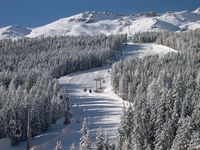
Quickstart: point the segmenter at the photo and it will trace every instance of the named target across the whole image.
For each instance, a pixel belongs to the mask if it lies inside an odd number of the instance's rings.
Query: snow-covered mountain
[[[23,37],[29,34],[31,31],[30,29],[26,28],[23,27],[18,25],[13,25],[15,26],[9,26],[2,28],[0,28],[0,40],[2,39],[6,39],[13,38],[11,39],[19,38]]]
[[[81,13],[80,14],[58,20],[49,24],[40,27],[34,28],[32,30],[20,27],[21,26],[13,26],[5,27],[0,29],[0,39],[9,38],[27,37],[31,38],[40,37],[51,36],[74,35],[89,35],[104,34],[108,35],[113,34],[123,34],[127,33],[129,35],[139,32],[152,31],[170,31],[174,32],[178,31],[193,30],[200,27],[200,7],[194,11],[169,12],[162,14],[158,14],[154,12],[143,13],[134,15],[130,15],[116,14],[103,12],[89,11]]]
[[[199,14],[200,14],[200,7],[198,8],[193,12]]]

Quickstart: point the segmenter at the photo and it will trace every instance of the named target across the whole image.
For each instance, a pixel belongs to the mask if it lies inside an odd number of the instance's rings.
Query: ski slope
[[[157,55],[162,56],[170,52],[174,52],[176,53],[177,51],[173,49],[166,46],[156,44],[152,43],[139,44],[137,43],[127,43],[127,45],[125,45],[122,47],[123,51],[122,52],[122,56],[121,58],[125,59],[126,57],[135,56],[139,57],[140,58],[145,56],[154,55],[159,54]]]
[[[69,149],[69,146],[74,142],[78,148],[80,139],[80,131],[82,124],[83,118],[87,117],[89,121],[89,128],[91,143],[95,143],[96,134],[99,128],[103,128],[109,137],[110,143],[117,143],[118,129],[120,126],[120,118],[122,114],[123,102],[126,106],[130,105],[124,101],[117,95],[112,91],[111,82],[111,75],[110,73],[111,69],[105,68],[96,68],[90,70],[74,73],[60,78],[59,83],[64,91],[68,91],[70,99],[71,113],[72,111],[73,116],[71,120],[73,122],[69,125],[63,125],[63,118],[59,119],[56,124],[53,124],[49,130],[42,134],[37,136],[32,139],[32,143],[34,146],[31,150],[54,150],[57,141],[61,141],[64,149]],[[141,44],[127,43],[122,48],[122,56],[119,57],[119,60],[124,59],[128,57],[143,57],[149,55],[153,55],[158,54],[162,56],[167,53],[176,51],[168,47],[151,43],[145,44]],[[88,91],[84,93],[84,88],[91,89],[95,89],[96,85],[94,79],[97,77],[103,77],[105,81],[102,85],[102,91],[89,93]],[[24,150],[26,146],[26,140],[17,146],[12,148],[12,150]]]

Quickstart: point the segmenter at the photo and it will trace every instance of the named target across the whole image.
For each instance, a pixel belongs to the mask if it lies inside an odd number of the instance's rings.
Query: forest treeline
[[[176,53],[170,53],[161,57],[157,55],[144,57],[145,58],[130,58],[114,63],[112,67],[112,85],[114,90],[125,100],[130,101],[130,107],[124,108],[124,112],[121,121],[121,129],[119,141],[119,149],[124,150],[195,150],[200,148],[200,69],[200,30],[195,30],[195,31],[176,33],[151,33],[138,33],[139,37],[135,36],[133,39],[142,39],[144,40],[134,42],[146,42],[153,41],[159,44],[165,45],[180,51]]]
[[[122,35],[110,36],[100,35],[98,36],[77,36],[55,37],[48,37],[32,39],[4,40],[0,40],[0,138],[7,137],[11,138],[13,143],[16,143],[21,140],[26,139],[27,125],[27,110],[30,109],[31,129],[31,135],[35,136],[48,129],[52,123],[55,123],[57,119],[62,117],[64,111],[67,105],[65,94],[61,90],[57,78],[75,71],[79,71],[101,66],[107,63],[113,56],[117,54],[120,47],[126,40],[126,36]]]

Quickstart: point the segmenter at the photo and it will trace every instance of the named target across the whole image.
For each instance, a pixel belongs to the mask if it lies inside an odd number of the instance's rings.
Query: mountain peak
[[[152,11],[153,12],[147,12],[138,14],[138,16],[151,17],[155,17],[159,15],[157,13]]]
[[[200,14],[200,7],[195,10],[194,9],[194,13]]]
[[[79,22],[92,23],[103,20],[110,20],[117,19],[125,15],[120,14],[117,14],[105,12],[91,11],[85,11],[85,12],[78,14],[64,19],[67,19],[68,22]]]
[[[6,27],[0,28],[0,39],[10,39],[21,38],[29,34],[31,31],[30,29],[23,27],[19,25],[11,25]]]

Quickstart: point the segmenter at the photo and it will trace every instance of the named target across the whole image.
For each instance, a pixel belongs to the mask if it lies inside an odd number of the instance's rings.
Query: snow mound
[[[9,26],[2,28],[0,28],[0,40],[3,39],[14,39],[21,38],[27,35],[31,32],[31,30],[18,25],[12,25],[14,26]]]

